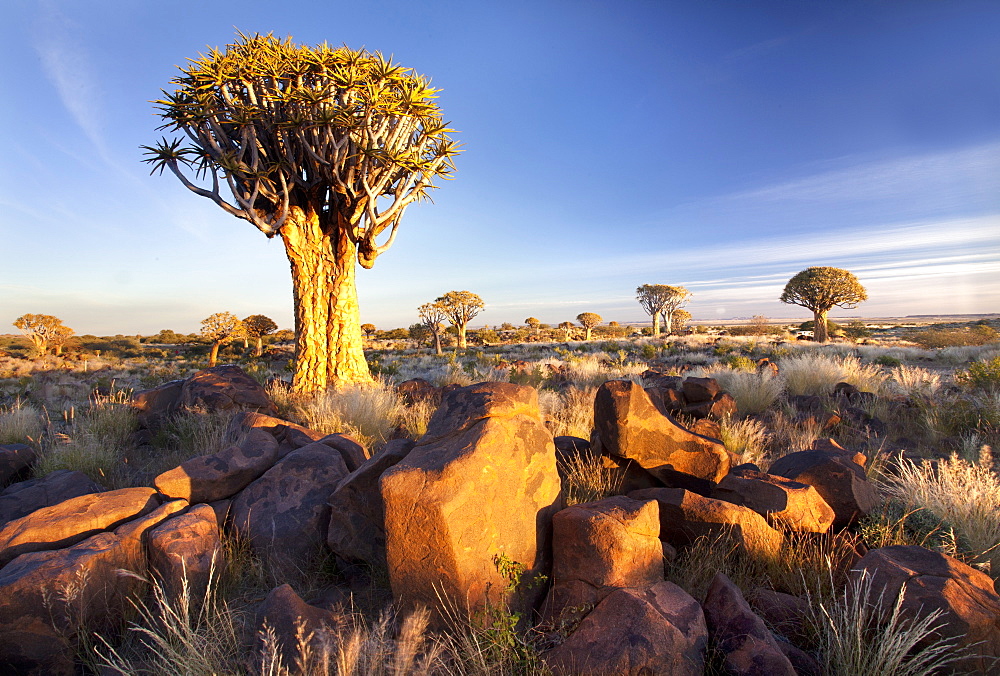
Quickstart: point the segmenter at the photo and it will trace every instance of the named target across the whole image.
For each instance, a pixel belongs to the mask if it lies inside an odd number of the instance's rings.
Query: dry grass
[[[766,425],[761,421],[756,419],[737,420],[725,416],[720,422],[721,435],[723,443],[728,450],[738,455],[740,463],[752,463],[762,468],[768,466],[772,460],[768,446],[769,442],[769,436]]]
[[[769,370],[760,372],[729,368],[717,365],[700,370],[705,376],[715,378],[719,383],[722,389],[730,394],[736,402],[739,413],[744,416],[758,414],[773,406],[785,389],[783,378],[774,376]]]
[[[318,394],[315,398],[299,402],[296,412],[299,420],[308,427],[324,433],[345,433],[351,435],[367,448],[386,443],[404,415],[405,408],[401,399],[392,385],[382,380],[367,384],[347,385]]]
[[[38,445],[45,427],[44,418],[42,411],[19,400],[8,408],[0,409],[0,444],[25,443]]]
[[[919,619],[904,617],[902,613],[903,589],[896,599],[886,599],[883,590],[874,590],[871,576],[863,574],[854,577],[833,599],[813,605],[813,623],[818,631],[820,656],[825,674],[849,674],[853,676],[925,676],[952,672],[945,668],[964,659],[967,653],[957,648],[957,640],[935,637],[936,630],[942,626],[942,611],[937,608]]]
[[[784,358],[779,361],[779,371],[785,383],[786,391],[791,395],[827,395],[833,392],[835,385],[843,380],[844,371],[840,363],[837,359],[821,353],[812,352]]]
[[[545,418],[550,423],[553,436],[573,436],[589,439],[594,425],[594,404],[597,386],[570,386],[560,392],[544,389],[539,391],[539,405]]]
[[[130,449],[129,437],[136,428],[136,412],[129,404],[130,395],[123,391],[116,391],[107,396],[95,396],[79,416],[73,408],[68,415],[68,432],[54,435],[53,440],[44,448],[34,470],[39,477],[59,469],[80,470],[93,480],[108,488],[114,489],[137,485],[137,478],[128,463],[126,454]]]
[[[983,563],[991,560],[994,577],[1000,572],[1000,510],[1000,479],[992,468],[992,457],[987,450],[979,463],[971,463],[955,456],[933,463],[924,461],[919,464],[902,459],[895,473],[889,476],[883,488],[888,495],[911,509],[922,508],[954,529],[959,549],[964,549],[972,562]]]
[[[604,467],[602,458],[598,456],[591,457],[583,455],[578,455],[560,462],[560,473],[564,477],[563,484],[566,507],[578,504],[585,503],[620,494],[621,483],[624,476]]]
[[[918,367],[903,364],[891,370],[890,375],[890,384],[895,393],[908,398],[922,397],[931,398],[938,392],[941,386],[941,377],[939,373]]]

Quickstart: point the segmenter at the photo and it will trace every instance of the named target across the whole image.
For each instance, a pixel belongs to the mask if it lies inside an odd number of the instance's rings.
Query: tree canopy
[[[598,314],[590,312],[584,312],[576,316],[577,321],[586,329],[585,340],[590,340],[592,329],[600,324],[604,319]]]
[[[819,342],[825,342],[827,338],[826,314],[834,307],[852,309],[867,299],[867,292],[855,275],[846,270],[832,267],[810,267],[798,273],[789,280],[780,297],[780,302],[801,306],[813,312],[815,324],[814,337]]]
[[[451,291],[436,299],[435,303],[440,305],[445,315],[458,332],[458,339],[457,348],[462,349],[467,348],[466,333],[469,322],[481,312],[485,306],[484,302],[480,296],[469,291]]]
[[[40,354],[44,355],[50,342],[55,343],[61,346],[74,332],[68,327],[64,326],[62,320],[52,315],[38,314],[26,314],[19,317],[12,324],[24,333],[32,342],[35,348]]]

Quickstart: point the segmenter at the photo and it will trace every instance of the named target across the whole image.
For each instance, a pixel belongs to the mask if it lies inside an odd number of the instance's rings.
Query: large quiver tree
[[[834,307],[853,309],[861,302],[867,300],[867,293],[855,275],[846,270],[832,267],[810,267],[798,273],[788,281],[779,300],[784,303],[798,305],[812,311],[814,316],[814,340],[822,343],[827,341],[827,314]]]
[[[383,58],[381,54],[322,45],[312,48],[268,35],[239,36],[236,42],[192,61],[171,82],[177,89],[156,102],[166,123],[160,129],[183,133],[182,137],[146,147],[155,170],[169,169],[190,190],[211,200],[232,215],[250,222],[268,237],[281,236],[291,266],[296,334],[295,390],[319,391],[331,384],[368,381],[371,377],[364,356],[355,283],[355,261],[367,269],[392,243],[406,206],[426,196],[434,178],[449,176],[458,150],[434,100],[436,92],[426,79]]]
[[[645,312],[653,317],[653,337],[660,335],[660,329],[661,315],[672,321],[672,314],[691,294],[682,287],[659,284],[644,284],[636,289],[637,300]],[[669,323],[667,329],[668,334],[672,328]]]

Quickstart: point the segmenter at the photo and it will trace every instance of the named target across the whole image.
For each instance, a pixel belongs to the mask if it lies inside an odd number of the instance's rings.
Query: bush
[[[931,327],[926,329],[909,331],[903,337],[926,348],[939,348],[969,346],[979,346],[1000,341],[1000,333],[988,325],[977,325],[973,327],[949,328],[941,328]]]
[[[967,370],[957,372],[955,376],[957,381],[973,389],[994,390],[1000,390],[1000,354],[990,359],[972,363]]]

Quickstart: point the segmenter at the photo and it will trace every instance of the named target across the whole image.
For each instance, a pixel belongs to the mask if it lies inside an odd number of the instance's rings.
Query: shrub
[[[933,327],[925,329],[909,331],[903,335],[905,339],[918,344],[926,348],[940,348],[966,346],[980,346],[995,342],[1000,341],[1000,334],[990,326],[979,325],[974,327],[952,328],[939,328]]]
[[[967,370],[957,372],[955,376],[957,382],[974,389],[993,390],[1000,390],[1000,354],[987,360],[976,361],[969,365]]]

